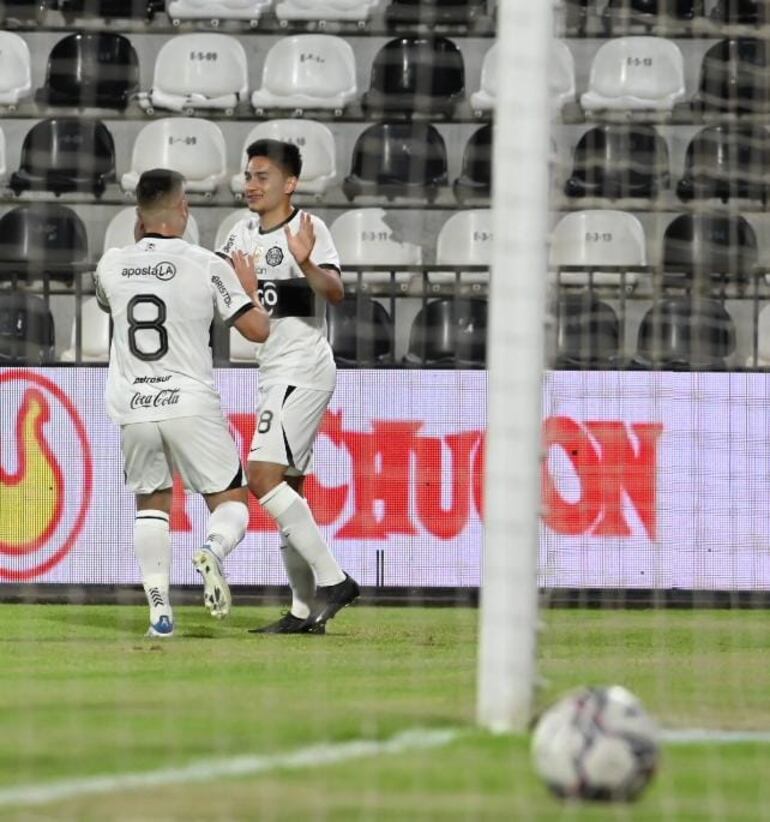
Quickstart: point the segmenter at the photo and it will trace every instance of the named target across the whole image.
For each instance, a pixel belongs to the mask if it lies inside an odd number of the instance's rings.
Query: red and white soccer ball
[[[637,697],[621,686],[585,687],[568,694],[544,712],[536,726],[532,742],[532,755],[535,769],[552,791],[559,797],[614,801],[627,801],[635,799],[649,783],[656,769],[659,757],[659,731]]]

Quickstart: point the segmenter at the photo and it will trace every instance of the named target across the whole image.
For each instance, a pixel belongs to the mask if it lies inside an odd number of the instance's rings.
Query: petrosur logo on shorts
[[[171,280],[176,275],[176,268],[174,264],[165,260],[154,265],[141,266],[137,267],[126,267],[121,270],[121,276],[128,278],[135,277],[143,277],[148,276],[157,278],[158,280],[165,281]]]
[[[58,385],[38,372],[24,369],[10,369],[0,373],[0,440],[3,444],[0,460],[0,579],[21,581],[39,578],[62,561],[74,545],[85,521],[91,499],[93,480],[92,458],[87,432],[75,404]]]

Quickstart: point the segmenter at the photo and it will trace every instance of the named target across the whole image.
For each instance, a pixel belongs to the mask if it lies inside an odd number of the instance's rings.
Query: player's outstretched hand
[[[298,265],[301,265],[308,260],[315,243],[315,233],[310,215],[303,211],[300,216],[300,224],[297,233],[293,235],[288,225],[284,228],[287,244]]]
[[[255,255],[236,250],[232,252],[230,258],[237,276],[246,293],[250,295],[257,291],[258,287],[258,279],[255,270]]]

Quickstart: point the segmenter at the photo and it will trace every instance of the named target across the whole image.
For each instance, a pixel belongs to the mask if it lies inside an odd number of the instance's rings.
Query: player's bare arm
[[[262,305],[258,289],[258,279],[254,267],[255,260],[254,255],[235,250],[230,258],[231,263],[236,274],[247,295],[251,298],[254,305],[253,310],[246,313],[236,319],[234,325],[241,334],[248,339],[255,342],[263,342],[268,338],[270,329],[270,320],[269,315]]]
[[[334,269],[322,268],[311,261],[310,255],[315,244],[315,233],[310,215],[304,212],[300,216],[300,225],[295,235],[288,225],[284,227],[284,231],[289,249],[314,292],[332,304],[336,304],[342,301],[344,297],[344,288],[338,271]]]

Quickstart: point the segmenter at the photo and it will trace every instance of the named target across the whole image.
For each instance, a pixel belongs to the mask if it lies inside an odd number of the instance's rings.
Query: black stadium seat
[[[375,56],[372,66],[370,88],[363,96],[361,104],[366,113],[374,115],[385,113],[404,113],[409,115],[415,112],[448,115],[452,115],[458,102],[463,100],[465,93],[465,72],[462,54],[453,41],[443,37],[401,37],[386,43]]]
[[[349,297],[339,304],[327,306],[327,321],[328,337],[337,365],[343,367],[373,367],[391,359],[393,352],[393,323],[387,311],[380,303],[367,297],[359,296]]]
[[[664,283],[670,285],[682,285],[698,284],[708,286],[712,280],[737,281],[748,281],[758,261],[758,246],[754,230],[743,216],[719,213],[709,214],[680,214],[666,227],[663,244]]]
[[[463,204],[468,200],[476,198],[488,199],[491,195],[492,139],[493,133],[492,124],[486,124],[473,133],[466,144],[463,154],[461,175],[453,182],[453,191],[458,203]]]
[[[770,57],[766,41],[753,38],[736,38],[723,40],[710,47],[704,56],[701,66],[697,102],[704,108],[723,112],[764,114],[770,112]]]
[[[685,172],[677,187],[677,196],[685,202],[694,199],[718,198],[725,202],[731,198],[746,198],[766,200],[768,174],[770,170],[770,133],[761,126],[725,123],[707,127],[694,136],[687,149],[685,160]]]
[[[131,42],[124,36],[112,33],[73,33],[55,44],[49,55],[45,85],[36,92],[36,100],[42,104],[87,107],[104,107],[125,109],[131,95],[139,92],[139,61]]]
[[[685,297],[662,300],[655,304],[643,317],[638,333],[637,353],[632,364],[638,368],[668,370],[723,370],[727,367],[726,360],[735,350],[736,342],[735,322],[721,302],[709,299],[692,299]]]
[[[607,124],[593,127],[581,137],[575,149],[573,172],[565,186],[565,193],[571,197],[595,196],[614,199],[626,197],[652,198],[669,185],[669,171],[668,150],[666,142],[652,126],[636,124]]]
[[[486,299],[440,298],[429,302],[416,315],[411,328],[405,364],[420,367],[449,367],[484,368],[486,360],[487,307]]]
[[[40,122],[31,128],[25,137],[22,146],[20,169],[11,176],[10,187],[17,194],[26,190],[46,190],[58,194],[75,191],[89,192],[98,198],[102,195],[107,183],[115,179],[115,152],[113,138],[106,126],[101,121],[81,118],[52,118]]]
[[[711,19],[716,22],[724,24],[753,25],[762,25],[768,22],[770,11],[767,0],[719,0],[711,12]]]
[[[350,175],[346,177],[342,185],[345,196],[350,200],[361,195],[373,195],[391,198],[397,196],[410,196],[423,198],[432,203],[438,194],[439,188],[448,184],[446,147],[438,131],[431,124],[414,122],[387,122],[370,125],[358,138],[354,147]]]
[[[77,17],[92,17],[142,19],[151,19],[155,13],[162,12],[166,6],[164,0],[57,0],[57,7],[67,20]]]
[[[23,292],[0,292],[0,364],[21,364],[34,365],[52,361],[54,357],[54,321],[50,310],[41,297]]]
[[[554,367],[558,369],[594,369],[618,367],[620,348],[620,331],[618,319],[613,307],[586,292],[578,294],[564,294],[559,297],[557,316],[558,320]]]
[[[402,24],[423,24],[427,25],[444,24],[468,24],[485,13],[486,0],[391,0],[390,4],[385,8],[385,18],[388,24],[394,26]]]
[[[5,213],[0,219],[0,279],[10,279],[12,275],[37,278],[46,275],[53,278],[71,282],[75,271],[88,265],[88,245],[86,229],[78,215],[70,208],[55,203],[35,203],[17,207]]]

